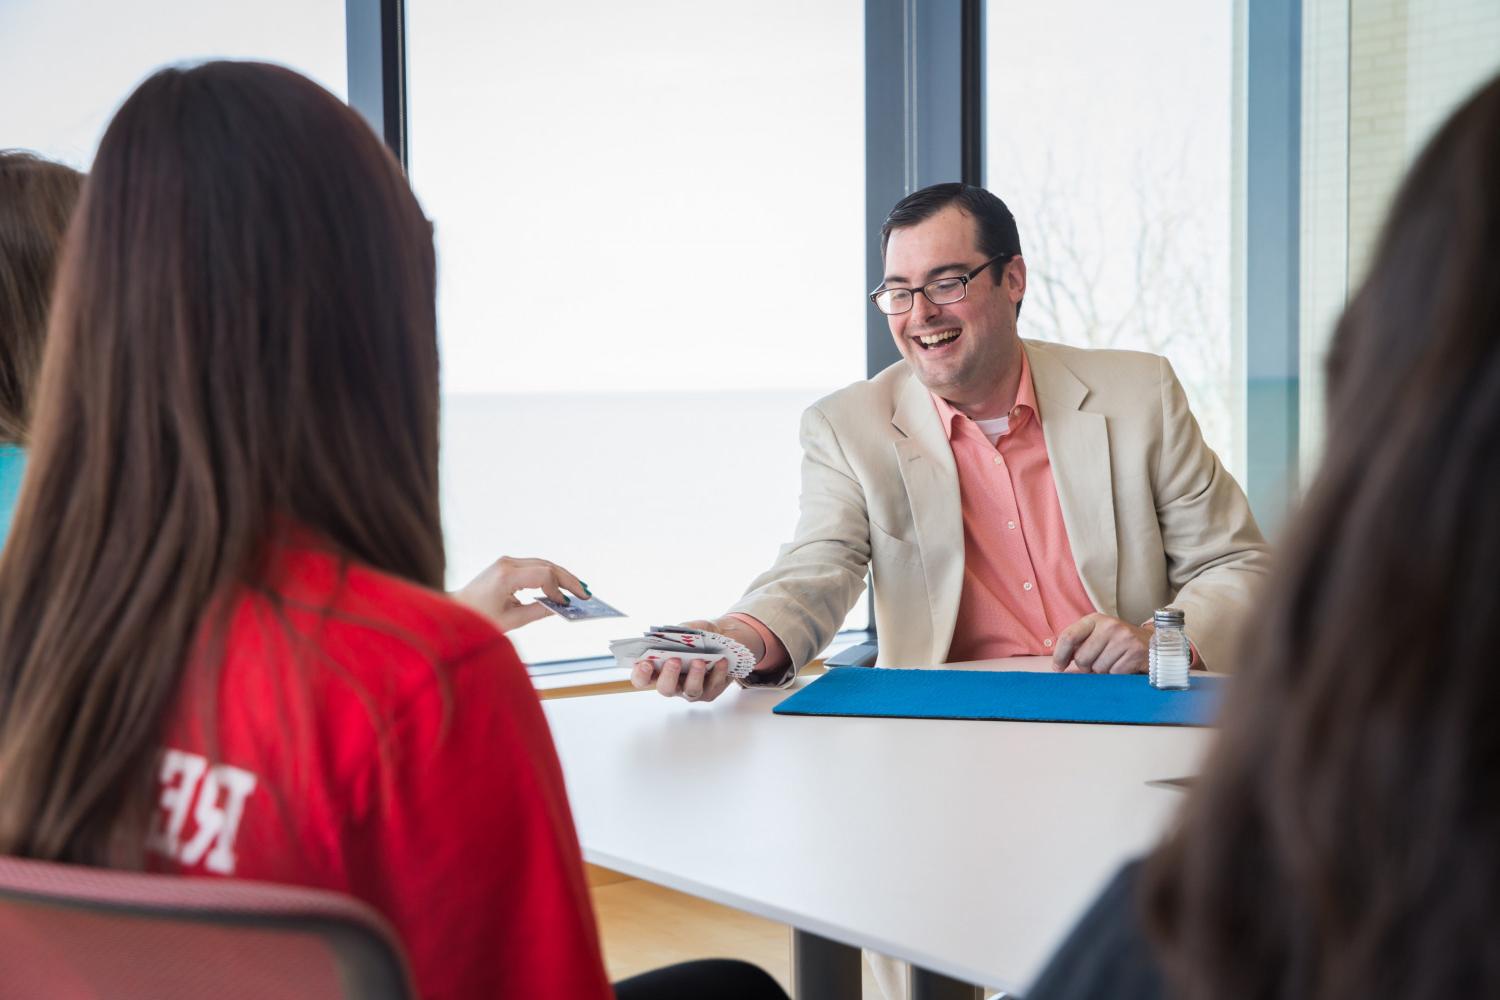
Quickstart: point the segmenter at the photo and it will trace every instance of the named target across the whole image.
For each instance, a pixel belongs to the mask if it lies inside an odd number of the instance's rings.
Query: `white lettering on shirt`
[[[207,765],[207,761],[199,756],[169,749],[163,753],[159,779],[162,787],[158,803],[164,812],[160,829],[154,823],[152,831],[148,836],[147,848],[176,859],[180,849],[180,837],[194,793]]]
[[[257,778],[252,772],[226,764],[210,765],[205,757],[168,748],[164,753],[160,773],[161,791],[158,803],[163,813],[148,836],[147,848],[189,867],[202,863],[207,870],[224,875],[233,874],[236,862],[234,845],[246,801],[255,789]],[[196,828],[184,844],[182,835],[190,811]]]

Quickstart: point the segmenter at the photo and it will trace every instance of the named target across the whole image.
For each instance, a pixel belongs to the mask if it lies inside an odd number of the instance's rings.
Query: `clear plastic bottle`
[[[1154,687],[1170,690],[1180,690],[1189,688],[1189,671],[1191,659],[1191,650],[1184,630],[1185,614],[1179,608],[1167,607],[1156,611],[1154,615],[1154,630],[1149,647],[1149,680]]]

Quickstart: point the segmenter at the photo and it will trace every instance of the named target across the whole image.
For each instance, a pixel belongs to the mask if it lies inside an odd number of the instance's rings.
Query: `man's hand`
[[[728,661],[721,659],[710,669],[707,660],[671,658],[658,665],[646,660],[637,660],[632,670],[631,683],[637,689],[655,688],[662,695],[668,697],[680,696],[690,701],[713,701],[729,686]],[[696,620],[680,623],[685,627],[714,632],[740,642],[750,649],[759,664],[765,657],[764,644],[754,629],[737,619],[727,616],[716,621]]]
[[[487,617],[504,633],[551,614],[545,606],[535,602],[522,603],[515,595],[522,589],[541,589],[551,600],[564,604],[570,602],[563,588],[583,599],[591,596],[587,587],[574,574],[544,559],[501,557],[478,575],[469,584],[449,596]]]
[[[1107,615],[1096,613],[1086,616],[1064,630],[1058,637],[1053,658],[1053,669],[1066,672],[1127,674],[1147,672],[1149,643],[1152,631],[1150,627],[1137,627]]]

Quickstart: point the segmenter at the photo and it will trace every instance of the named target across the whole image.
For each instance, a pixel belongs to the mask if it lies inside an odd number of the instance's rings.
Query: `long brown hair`
[[[230,593],[241,587],[269,587],[263,556],[279,532],[311,530],[349,558],[436,588],[444,569],[437,486],[438,380],[431,229],[394,160],[362,120],[333,96],[294,72],[263,64],[222,62],[152,75],[123,105],[102,139],[65,252],[41,378],[32,453],[8,547],[0,561],[0,852],[94,864],[139,864],[158,744],[190,650]]]
[[[60,249],[83,183],[82,175],[68,167],[20,150],[0,150],[0,442],[25,443],[32,393],[41,358],[48,311]]]
[[[1151,930],[1177,995],[1187,998],[1423,998],[1500,996],[1500,545],[1500,84],[1498,77],[1456,112],[1422,153],[1398,194],[1369,274],[1338,325],[1330,363],[1327,455],[1284,545],[1258,633],[1251,642],[1202,785],[1188,801],[1180,827],[1149,861],[1144,894]]]

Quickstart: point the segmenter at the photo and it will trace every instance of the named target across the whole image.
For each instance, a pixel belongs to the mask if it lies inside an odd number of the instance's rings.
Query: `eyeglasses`
[[[896,315],[908,312],[913,308],[915,293],[920,292],[934,305],[951,304],[965,299],[969,282],[993,263],[1017,256],[1013,253],[1007,253],[991,258],[965,274],[937,279],[917,289],[898,287],[877,289],[868,297],[884,315]]]

